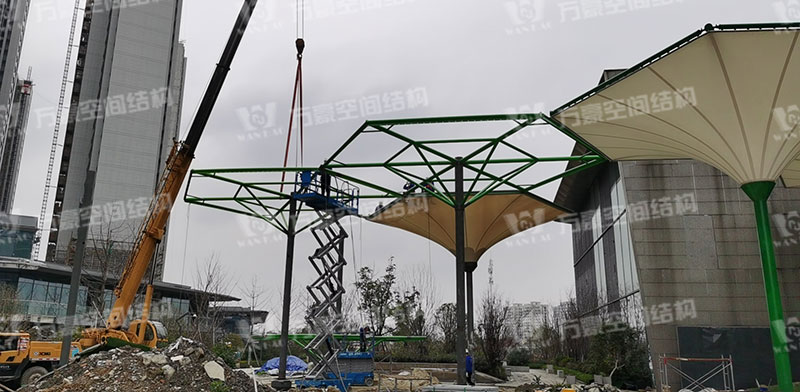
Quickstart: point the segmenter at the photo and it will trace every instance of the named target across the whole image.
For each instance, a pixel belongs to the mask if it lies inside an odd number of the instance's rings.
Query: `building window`
[[[603,242],[600,238],[603,232],[602,221],[602,210],[599,206],[595,211],[592,217],[592,239],[596,242],[593,248],[597,292],[598,306],[605,304],[607,299],[607,284],[604,260],[604,255]]]
[[[627,222],[627,202],[623,180],[620,177],[611,189],[612,210],[616,221],[613,226],[614,234],[618,284],[620,296],[624,296],[633,292],[639,288],[632,242],[630,227]]]

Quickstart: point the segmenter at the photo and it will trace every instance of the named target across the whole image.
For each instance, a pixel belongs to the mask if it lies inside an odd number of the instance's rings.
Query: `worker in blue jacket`
[[[469,385],[474,386],[475,384],[473,379],[474,373],[474,366],[473,359],[468,349],[466,352],[465,364],[467,377],[467,381]]]

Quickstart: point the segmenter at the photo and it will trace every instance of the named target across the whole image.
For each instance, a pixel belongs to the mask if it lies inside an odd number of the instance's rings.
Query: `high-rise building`
[[[506,318],[506,324],[513,334],[518,343],[523,343],[535,337],[538,329],[542,326],[549,322],[551,309],[549,305],[536,302],[528,303],[515,303],[508,306],[508,312]]]
[[[0,0],[0,162],[3,162],[4,148],[8,131],[12,103],[17,85],[17,72],[24,34],[30,0]]]
[[[91,217],[84,264],[89,269],[117,270],[125,260],[142,222],[164,166],[166,157],[178,135],[185,64],[183,44],[178,40],[182,0],[164,0],[148,2],[115,2],[87,0],[82,27],[61,162],[58,176],[51,229],[47,246],[47,261],[69,264],[76,240],[80,213]],[[80,205],[89,168],[94,174],[92,208],[88,209]],[[159,280],[163,271],[164,245],[156,255],[156,276]]]
[[[10,118],[4,144],[0,148],[3,152],[0,161],[0,213],[10,214],[12,210],[17,183],[25,135],[30,108],[33,84],[30,80],[19,80],[16,86],[11,107]]]

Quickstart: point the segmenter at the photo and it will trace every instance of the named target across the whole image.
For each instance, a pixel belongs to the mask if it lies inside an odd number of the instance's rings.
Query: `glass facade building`
[[[184,49],[179,37],[182,0],[166,0],[146,2],[115,2],[88,0],[86,6],[80,39],[77,62],[53,209],[53,215],[47,249],[47,261],[66,263],[73,251],[80,214],[91,217],[85,264],[88,268],[105,269],[103,263],[112,262],[118,267],[135,240],[162,171],[166,157],[178,135],[185,64]],[[91,211],[81,210],[80,204],[89,172],[94,173]],[[121,253],[119,257],[100,259],[89,247],[112,249]],[[156,277],[161,279],[166,237],[156,257]]]
[[[4,162],[4,148],[9,132],[10,115],[18,78],[18,67],[29,8],[30,0],[0,0],[0,162]],[[11,212],[0,209],[0,212]]]

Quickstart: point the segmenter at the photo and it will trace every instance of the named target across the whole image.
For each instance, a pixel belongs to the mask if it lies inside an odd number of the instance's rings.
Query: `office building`
[[[0,0],[0,163],[4,161],[3,154],[7,136],[9,132],[9,126],[12,104],[17,86],[17,72],[29,7],[30,0]]]
[[[126,259],[145,215],[174,139],[178,137],[185,63],[183,44],[178,40],[182,0],[166,0],[147,2],[113,2],[88,0],[82,25],[77,62],[63,149],[57,182],[51,229],[47,246],[47,261],[69,264],[74,251],[80,213],[90,216],[89,235],[83,264],[89,269],[105,269],[110,262],[117,270]],[[94,174],[91,211],[80,206],[89,170]],[[156,278],[161,279],[166,237],[156,256]]]
[[[550,315],[551,309],[549,305],[536,302],[528,303],[514,303],[508,306],[508,312],[506,318],[507,327],[511,330],[517,343],[524,344],[535,337],[538,329],[550,321]]]
[[[11,214],[18,180],[26,129],[29,115],[33,85],[31,80],[19,80],[14,91],[9,122],[4,145],[0,146],[3,151],[0,161],[0,213]]]

